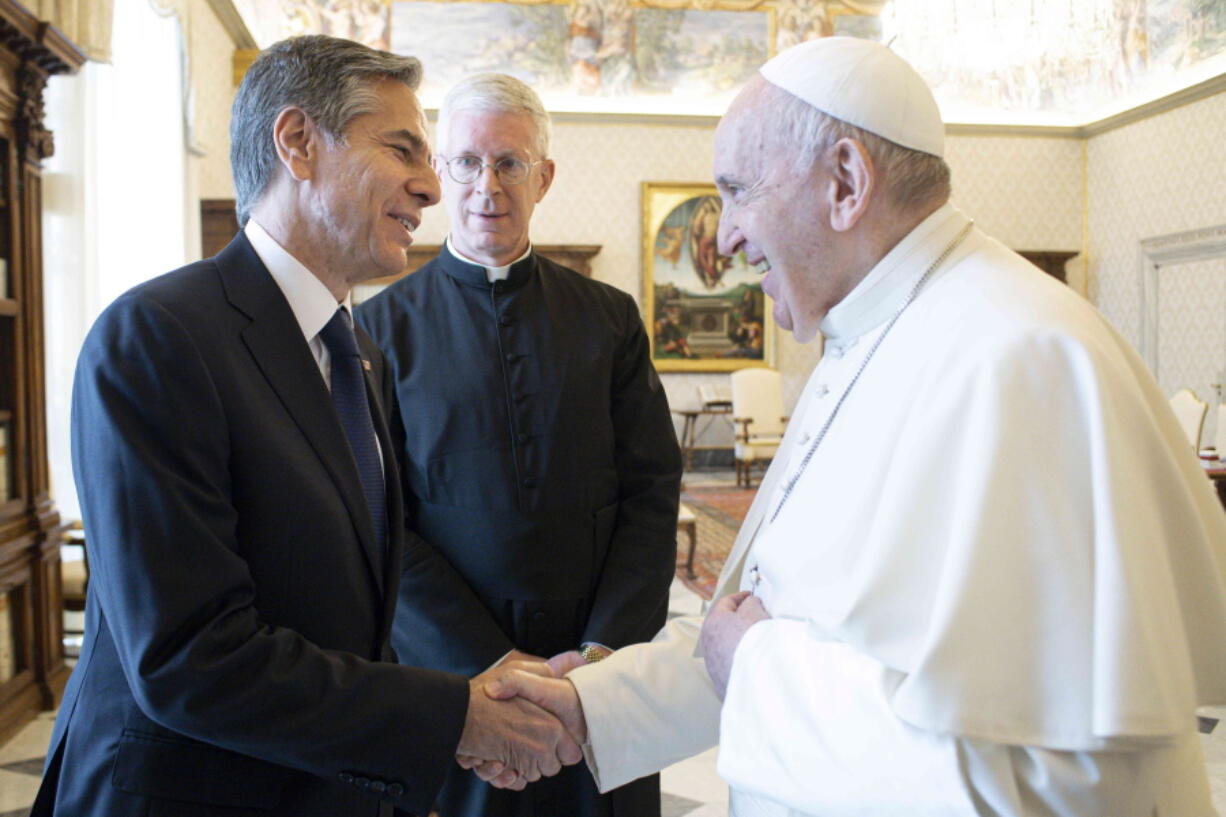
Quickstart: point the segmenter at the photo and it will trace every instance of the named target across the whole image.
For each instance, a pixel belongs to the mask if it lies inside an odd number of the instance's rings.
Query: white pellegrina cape
[[[810,444],[886,324],[923,273],[967,225],[966,217],[947,204],[911,231],[822,322],[827,345],[725,567],[716,597],[752,585],[774,618],[751,628],[738,649],[722,714],[694,644],[701,621],[675,620],[650,644],[624,649],[599,665],[572,672],[589,724],[589,761],[603,787],[612,787],[720,742],[720,772],[732,784],[734,815],[805,815],[1179,815],[1212,814],[1195,725],[1195,706],[1226,701],[1226,517],[1144,363],[1086,301],[974,228],[935,272],[866,365],[781,511],[770,521]]]

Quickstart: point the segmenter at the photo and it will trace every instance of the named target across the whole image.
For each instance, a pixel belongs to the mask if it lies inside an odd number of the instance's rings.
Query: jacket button
[[[510,325],[513,321],[509,315],[504,314],[500,318],[500,325],[505,327]]]
[[[507,353],[504,358],[509,362],[514,362],[517,356],[515,353]]]
[[[404,794],[404,787],[398,783],[393,783],[387,786],[386,793],[391,796],[395,797],[399,797]]]
[[[521,443],[526,443],[530,439],[530,435],[524,432],[518,433],[518,441]]]
[[[364,777],[358,777],[354,779],[354,784],[360,788],[365,789],[369,789],[371,785],[371,779]]]
[[[352,784],[354,781],[354,775],[348,772],[341,772],[339,775],[339,780],[346,784]]]
[[[379,794],[383,794],[387,787],[385,782],[380,780],[375,780],[371,783],[370,790]]]
[[[545,619],[546,613],[543,611],[538,610],[533,613],[532,618],[535,621],[541,621]]]
[[[522,483],[525,488],[531,488],[535,486],[537,482],[535,478],[531,477],[527,477],[523,479]]]

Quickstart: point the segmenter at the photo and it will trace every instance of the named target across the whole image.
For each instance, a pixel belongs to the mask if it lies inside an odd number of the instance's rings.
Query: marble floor
[[[0,749],[0,817],[26,817],[39,783],[43,762],[55,713],[43,713]],[[728,817],[726,786],[716,772],[716,749],[711,750],[667,768],[662,774],[662,817]],[[1208,765],[1215,806],[1226,817],[1226,724],[1226,707],[1202,709],[1202,740]],[[703,601],[678,581],[674,581],[670,594],[670,616],[699,614]]]

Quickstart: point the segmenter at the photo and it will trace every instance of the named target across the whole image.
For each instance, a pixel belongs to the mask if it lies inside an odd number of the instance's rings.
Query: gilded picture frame
[[[721,204],[714,184],[663,182],[643,182],[642,187],[642,252],[644,312],[654,366],[661,372],[725,372],[754,367],[774,367],[775,357],[775,329],[769,303],[761,289],[760,273],[748,264],[742,252],[730,258],[718,255],[716,237]]]

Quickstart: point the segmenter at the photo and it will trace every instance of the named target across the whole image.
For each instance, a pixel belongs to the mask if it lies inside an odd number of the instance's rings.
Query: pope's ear
[[[306,180],[312,177],[315,162],[323,143],[323,135],[310,117],[301,108],[290,106],[280,111],[273,123],[273,134],[274,146],[279,160],[290,177],[297,180]]]
[[[867,209],[876,186],[876,170],[871,157],[863,145],[857,140],[844,138],[835,143],[828,155],[828,163],[831,173],[831,183],[829,189],[829,197],[831,229],[841,232],[849,230],[856,225]]]
[[[536,197],[536,204],[541,201],[551,186],[556,170],[554,161],[550,159],[546,159],[539,165],[539,169],[541,176],[541,183],[538,189]]]

